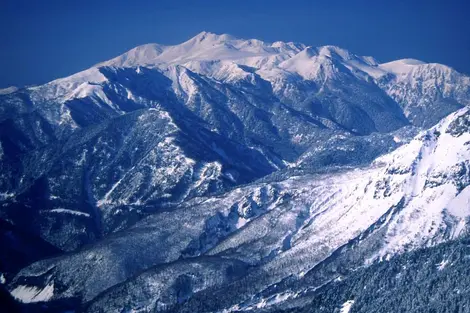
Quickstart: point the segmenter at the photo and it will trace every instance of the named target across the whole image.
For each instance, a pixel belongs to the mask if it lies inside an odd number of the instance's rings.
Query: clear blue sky
[[[38,84],[71,74],[118,55],[138,45],[151,42],[174,44],[181,42],[204,30],[219,33],[227,33],[244,38],[256,38],[268,41],[295,41],[315,46],[328,44],[337,45],[361,55],[371,55],[382,61],[408,57],[447,64],[462,72],[470,74],[470,0],[351,0],[347,1],[333,0],[318,1],[312,0],[276,0],[266,1],[248,0],[191,1],[165,0],[146,1],[138,0],[91,1],[53,0],[1,0],[0,5],[0,88],[12,85]]]

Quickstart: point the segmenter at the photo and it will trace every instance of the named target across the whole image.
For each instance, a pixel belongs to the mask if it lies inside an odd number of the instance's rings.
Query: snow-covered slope
[[[272,290],[267,288],[292,276],[307,279],[316,273],[316,268],[345,249],[350,260],[347,266],[361,266],[408,250],[431,245],[454,238],[468,231],[470,178],[468,174],[470,131],[470,112],[465,108],[450,115],[434,127],[421,133],[410,142],[391,153],[378,158],[369,167],[327,174],[298,176],[278,181],[251,184],[212,198],[198,198],[187,202],[179,209],[150,217],[128,230],[78,253],[39,262],[21,271],[9,288],[28,286],[41,290],[54,283],[68,288],[53,293],[56,299],[79,296],[89,301],[104,289],[123,281],[138,271],[158,264],[171,262],[183,258],[215,255],[249,264],[253,269],[230,287],[238,290],[237,296],[229,296],[223,288],[214,298],[198,300],[211,302],[206,311],[220,310],[229,305],[241,309],[257,306],[268,295],[285,293],[289,285]],[[135,305],[152,306],[155,300],[151,295]],[[128,301],[113,297],[117,307],[131,305]],[[69,270],[78,266],[88,269],[70,275]],[[339,273],[335,271],[325,276],[332,278]],[[137,258],[139,262],[130,267],[131,260]],[[104,308],[97,304],[100,311]]]
[[[104,234],[127,227],[144,216],[179,204],[192,197],[220,191],[235,185],[248,182],[271,172],[273,168],[260,153],[197,126],[197,121],[184,118],[178,126],[163,108],[136,111],[75,133],[64,142],[58,142],[22,155],[19,163],[9,163],[7,159],[2,161],[5,170],[1,173],[5,186],[12,192],[3,194],[2,218],[12,221],[28,232],[37,234],[47,241],[64,250],[73,250],[85,243],[96,240]],[[31,219],[22,218],[26,211]],[[22,180],[9,180],[20,176]]]

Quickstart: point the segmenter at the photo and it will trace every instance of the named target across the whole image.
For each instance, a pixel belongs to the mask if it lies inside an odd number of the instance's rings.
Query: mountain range
[[[355,312],[361,302],[339,297],[337,303],[324,304],[320,298],[332,293],[331,288],[350,290],[338,281],[358,281],[357,270],[368,274],[398,260],[408,261],[420,252],[439,253],[466,237],[470,226],[470,149],[470,78],[447,66],[410,59],[381,63],[369,56],[359,56],[336,46],[313,47],[291,42],[269,43],[204,32],[175,47],[149,43],[71,76],[42,85],[0,91],[0,235],[2,246],[0,261],[2,284],[16,301],[30,312],[80,310],[87,312],[213,312],[303,310],[324,306],[323,312]]]

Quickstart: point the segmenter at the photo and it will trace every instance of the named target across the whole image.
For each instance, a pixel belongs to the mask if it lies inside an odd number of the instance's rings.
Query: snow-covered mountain
[[[354,269],[407,251],[457,238],[468,231],[470,193],[468,165],[470,78],[446,66],[407,59],[382,64],[371,57],[359,56],[335,46],[309,47],[302,44],[281,42],[269,43],[204,32],[181,44],[173,46],[146,44],[82,72],[41,85],[0,93],[0,188],[2,241],[5,253],[0,259],[10,293],[22,302],[48,301],[48,308],[72,308],[85,303],[90,312],[115,311],[115,307],[144,311],[173,309],[195,311],[250,310],[296,297],[307,290],[343,275],[341,268]],[[237,294],[229,298],[226,286],[237,289]],[[44,247],[43,253],[31,248],[31,242]],[[17,241],[21,241],[24,252],[18,253]]]
[[[460,106],[468,104],[470,79],[445,65],[428,63],[412,59],[406,59],[380,64],[374,58],[355,55],[346,50],[333,46],[327,46],[316,48],[290,42],[265,43],[258,40],[240,40],[227,35],[219,35],[203,32],[182,44],[174,46],[146,45],[138,47],[116,58],[98,65],[122,67],[147,66],[165,68],[169,65],[181,65],[197,73],[205,75],[220,81],[233,83],[242,81],[255,83],[257,76],[269,82],[277,96],[284,96],[291,100],[299,100],[296,96],[307,97],[312,95],[312,89],[305,93],[290,84],[298,78],[315,83],[316,96],[325,93],[332,81],[353,77],[364,82],[373,81],[403,108],[405,114],[412,123],[429,127]],[[426,120],[419,118],[427,108],[438,114]]]
[[[296,176],[284,180],[251,184],[215,197],[195,198],[176,210],[151,216],[127,230],[76,253],[38,262],[22,270],[10,286],[14,295],[25,301],[35,301],[23,293],[27,287],[39,293],[48,288],[54,290],[48,299],[59,300],[77,297],[89,302],[107,288],[117,285],[99,297],[90,307],[90,312],[126,307],[148,311],[167,308],[177,303],[176,298],[157,295],[167,288],[175,288],[161,279],[159,275],[175,275],[188,280],[188,295],[216,284],[220,284],[216,297],[207,300],[207,311],[227,309],[227,305],[233,310],[254,308],[262,304],[268,295],[290,298],[303,292],[300,282],[318,274],[317,268],[328,262],[360,266],[420,247],[429,246],[458,237],[468,231],[470,214],[469,203],[470,178],[468,174],[470,131],[470,113],[466,107],[447,117],[436,126],[419,134],[409,143],[386,155],[379,157],[369,167],[324,174]],[[175,274],[184,266],[199,267],[208,255],[242,263],[251,270],[224,283],[214,282],[212,276],[225,275],[223,271],[218,274],[210,271],[197,277],[187,273]],[[341,275],[341,268],[323,273],[324,279],[334,279]],[[116,285],[131,278],[135,273],[152,266],[158,266],[127,283]],[[236,286],[237,296],[227,292],[222,286],[234,281],[227,289]],[[290,277],[295,277],[296,282],[284,283]],[[163,268],[158,264],[170,264]],[[117,296],[124,293],[126,297]]]

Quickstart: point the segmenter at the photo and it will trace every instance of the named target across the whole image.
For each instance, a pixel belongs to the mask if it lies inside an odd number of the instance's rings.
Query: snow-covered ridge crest
[[[311,64],[306,64],[304,59],[312,59],[312,63],[318,63],[316,59],[337,59],[351,67],[361,69],[368,73],[385,74],[385,72],[377,69],[378,62],[371,57],[363,57],[355,55],[344,49],[334,46],[326,46],[315,48],[299,43],[277,41],[273,43],[264,42],[256,39],[239,39],[227,34],[218,35],[210,32],[201,32],[201,33],[181,44],[170,46],[165,46],[157,44],[148,44],[137,47],[122,55],[109,61],[97,65],[102,66],[131,67],[135,66],[164,67],[168,64],[174,64],[185,65],[197,71],[198,66],[194,63],[217,62],[232,62],[239,65],[249,66],[259,70],[268,70],[276,67],[283,62],[292,58],[297,58],[299,63],[292,69],[294,73],[299,73],[298,67],[306,67],[307,72]],[[204,74],[214,77],[207,70]],[[286,65],[281,68],[288,69]]]
[[[345,68],[361,80],[377,80],[380,87],[395,100],[406,108],[416,100],[410,94],[409,88],[424,88],[424,92],[417,91],[423,99],[429,93],[435,98],[441,92],[445,97],[458,96],[461,102],[469,94],[470,79],[450,68],[441,64],[427,63],[413,59],[403,59],[381,64],[371,56],[360,56],[340,47],[330,45],[318,47],[311,47],[301,43],[279,41],[270,43],[255,39],[240,39],[227,34],[216,34],[204,31],[183,43],[171,46],[154,43],[141,45],[113,59],[100,63],[89,69],[65,78],[55,80],[45,85],[31,88],[34,97],[37,101],[54,99],[69,95],[72,90],[85,83],[103,83],[107,79],[100,74],[98,68],[104,66],[119,67],[135,67],[142,66],[166,69],[171,65],[181,65],[197,73],[217,79],[229,77],[229,81],[243,80],[252,72],[258,74],[277,88],[276,78],[280,76],[282,80],[290,81],[289,75],[299,75],[304,79],[316,81],[334,77]],[[416,83],[424,78],[429,83],[421,87]],[[240,66],[249,67],[240,70]],[[391,80],[390,76],[397,78]]]
[[[306,47],[303,45],[290,42],[276,42],[272,44],[255,39],[251,39],[247,40],[239,39],[227,34],[218,35],[210,32],[201,32],[201,33],[181,44],[170,46],[166,46],[155,44],[149,44],[137,47],[122,55],[116,58],[98,65],[125,67],[141,65],[144,66],[156,66],[163,63],[174,64],[181,64],[193,61],[234,60],[244,63],[256,63],[253,59],[264,58],[276,55],[293,55]]]
[[[340,47],[329,45],[317,47],[310,47],[301,43],[279,41],[270,43],[255,39],[240,39],[227,34],[218,34],[204,31],[180,44],[169,46],[158,44],[147,44],[139,46],[111,60],[96,65],[100,66],[132,67],[137,66],[161,66],[165,64],[177,64],[182,65],[189,62],[228,61],[261,69],[276,65],[299,54],[298,59],[321,57],[339,60],[349,67],[365,72],[376,79],[389,73],[400,74],[414,66],[427,64],[421,61],[412,59],[405,59],[381,64],[371,56],[358,56]],[[276,64],[273,64],[273,60],[277,60]]]
[[[427,130],[420,132],[410,143],[399,148],[393,152],[376,159],[373,164],[389,163],[400,162],[400,164],[405,164],[410,165],[414,160],[409,163],[409,158],[413,158],[416,153],[410,153],[410,151],[414,150],[413,147],[429,143],[430,141],[439,139],[441,141],[445,141],[442,139],[449,139],[442,143],[445,144],[450,144],[456,138],[448,133],[453,129],[455,122],[469,113],[470,108],[465,107],[449,115],[434,126]],[[452,162],[456,160],[448,160]],[[443,162],[439,162],[439,164],[443,164]],[[430,152],[435,152],[435,149]],[[445,159],[440,161],[446,161]]]
[[[328,81],[343,80],[346,75],[359,81],[374,82],[394,100],[402,106],[406,116],[428,128],[440,119],[422,120],[413,116],[421,114],[417,108],[428,107],[434,102],[445,101],[449,98],[456,99],[459,104],[468,105],[470,96],[470,78],[445,65],[429,63],[414,59],[403,59],[381,64],[372,57],[357,55],[339,47],[331,46],[312,47],[298,43],[280,41],[273,43],[264,42],[256,39],[239,39],[227,34],[218,35],[210,32],[203,32],[178,45],[168,46],[150,44],[137,47],[116,58],[98,65],[122,67],[144,66],[151,67],[166,68],[170,65],[181,65],[197,73],[225,82],[235,83],[253,75],[258,75],[271,84],[274,90],[282,90],[282,86],[291,84],[294,77],[299,76],[303,79],[322,84]],[[457,109],[459,105],[452,102],[441,109],[445,111],[439,118]],[[247,66],[242,70],[240,66]]]
[[[387,120],[399,118],[401,124],[405,123],[405,117],[415,125],[429,127],[448,114],[465,105],[470,104],[470,78],[444,65],[428,63],[412,59],[405,59],[381,64],[372,57],[357,55],[345,49],[335,46],[312,47],[299,43],[277,41],[270,43],[255,39],[239,39],[230,35],[203,32],[178,45],[146,44],[135,48],[111,60],[100,63],[89,69],[64,78],[58,79],[44,85],[25,89],[35,106],[41,107],[47,102],[52,112],[45,112],[48,119],[73,128],[78,128],[69,109],[64,103],[72,100],[89,98],[103,110],[111,108],[112,114],[122,115],[123,111],[107,96],[111,91],[121,93],[125,87],[122,82],[111,80],[103,74],[103,68],[120,70],[132,68],[139,74],[144,67],[160,72],[174,82],[173,86],[179,86],[171,74],[175,67],[184,68],[198,75],[203,79],[209,78],[214,83],[225,83],[236,88],[247,84],[256,90],[263,90],[263,96],[276,97],[280,102],[304,106],[303,102],[310,101],[315,107],[318,102],[331,102],[338,98],[338,103],[326,103],[328,107],[317,109],[327,116],[334,113],[333,121],[343,116],[337,112],[344,112],[344,103],[353,107],[358,105],[369,113],[386,110],[391,111],[391,115],[383,118]],[[374,115],[366,127],[366,133],[372,130],[382,130],[380,125],[385,125]],[[345,125],[356,132],[358,125]],[[159,84],[157,88],[166,89],[165,84]],[[350,92],[341,92],[346,85]],[[304,112],[310,115],[318,113],[314,111]],[[368,103],[378,107],[372,110]],[[428,110],[425,115],[421,110]],[[344,117],[349,123],[351,119]],[[351,108],[351,112],[358,112]]]

